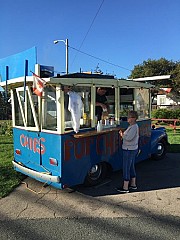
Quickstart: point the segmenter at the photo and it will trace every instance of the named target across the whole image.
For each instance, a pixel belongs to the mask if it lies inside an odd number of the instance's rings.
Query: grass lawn
[[[13,156],[13,140],[11,136],[0,135],[0,198],[3,197],[7,196],[14,188],[18,186],[21,181],[22,180],[23,180],[25,176],[20,173],[16,172],[13,168],[12,164]],[[180,152],[180,129],[177,129],[175,133],[174,133],[173,129],[166,126],[168,137],[168,141],[169,139],[170,146],[168,146],[168,152]]]
[[[10,192],[17,186],[18,186],[21,181],[24,177],[22,174],[18,173],[14,170],[12,165],[13,155],[13,141],[11,136],[0,135],[0,198],[6,196]]]
[[[171,128],[166,126],[166,131],[168,135],[168,140],[170,144],[168,147],[168,152],[170,152],[175,153],[180,152],[180,129],[178,129],[174,132],[175,131]]]

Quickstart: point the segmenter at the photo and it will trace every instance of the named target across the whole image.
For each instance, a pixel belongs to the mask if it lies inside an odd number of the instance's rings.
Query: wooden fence
[[[157,122],[154,124],[157,124],[161,122],[163,123],[163,122],[168,124],[168,125],[174,129],[174,132],[176,132],[177,124],[177,122],[180,122],[180,119],[171,119],[157,118],[153,118],[150,120],[155,121]]]

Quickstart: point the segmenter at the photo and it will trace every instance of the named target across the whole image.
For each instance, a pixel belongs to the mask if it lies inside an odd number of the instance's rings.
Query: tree
[[[171,99],[173,94],[177,100],[178,102],[180,99],[180,63],[178,63],[177,62],[176,67],[175,69],[171,71],[172,77],[172,85],[171,83],[172,90],[169,95],[170,95]],[[174,99],[173,99],[174,101],[176,100]]]
[[[180,100],[180,62],[176,62],[170,61],[164,58],[160,58],[159,60],[153,60],[149,59],[141,64],[136,65],[132,71],[131,76],[130,74],[129,78],[132,78],[148,77],[152,76],[171,75],[171,79],[169,80],[149,81],[148,82],[154,85],[158,88],[167,87],[172,88],[171,92],[169,93],[169,97],[173,98],[174,101],[177,102]]]
[[[4,91],[0,91],[0,112],[1,112],[0,116],[0,120],[6,120],[11,119],[11,106],[9,102],[8,102],[6,98],[5,93]],[[9,99],[9,96],[8,97]]]

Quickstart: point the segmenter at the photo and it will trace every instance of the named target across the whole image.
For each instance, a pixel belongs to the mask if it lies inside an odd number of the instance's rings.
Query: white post
[[[69,47],[68,44],[68,39],[64,40],[54,40],[54,44],[56,44],[60,42],[64,42],[64,43],[66,46],[66,73],[67,75],[69,71],[68,70],[68,66],[69,68],[68,64],[69,60],[68,61],[69,56],[68,51],[69,50],[68,47]]]
[[[68,40],[67,38],[65,42],[66,48],[66,74],[68,74],[68,56],[69,58],[68,53]]]

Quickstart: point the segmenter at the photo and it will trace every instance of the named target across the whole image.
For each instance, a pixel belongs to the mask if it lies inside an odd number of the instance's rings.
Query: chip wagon
[[[46,83],[41,97],[36,95],[33,91],[33,86],[34,76],[26,76],[26,84],[24,84],[24,77],[15,78],[7,81],[5,86],[5,82],[0,83],[2,87],[8,87],[11,91],[12,116],[14,145],[14,158],[12,162],[15,170],[20,172],[30,177],[59,189],[70,187],[80,184],[93,185],[99,183],[106,175],[111,170],[115,171],[122,168],[122,152],[121,147],[122,143],[119,134],[119,130],[127,128],[127,111],[133,109],[137,111],[139,116],[137,122],[139,126],[140,132],[139,153],[136,161],[139,162],[151,157],[158,159],[163,158],[166,152],[166,147],[168,142],[166,133],[164,128],[152,129],[150,116],[151,112],[151,91],[152,85],[128,80],[116,79],[107,75],[75,73],[63,76],[44,78]],[[108,94],[107,97],[110,109],[108,118],[115,120],[107,125],[103,125],[102,131],[97,131],[97,122],[95,114],[95,103],[96,89],[102,86],[107,89]],[[68,97],[67,92],[70,90],[80,95],[83,103],[81,113],[80,128],[77,134],[73,129],[73,123],[70,112],[68,110]]]

